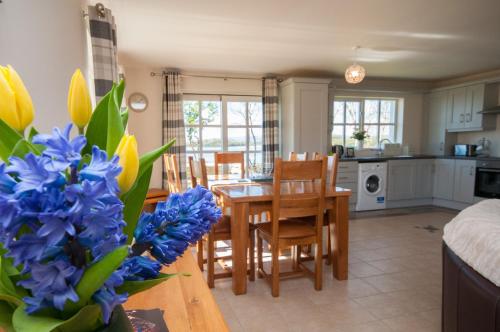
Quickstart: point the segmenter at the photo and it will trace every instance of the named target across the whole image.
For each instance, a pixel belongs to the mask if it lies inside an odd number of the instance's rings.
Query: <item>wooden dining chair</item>
[[[231,259],[233,255],[220,256],[216,256],[215,247],[217,241],[227,241],[231,240],[231,216],[224,213],[220,220],[212,226],[207,238],[207,283],[210,288],[214,288],[216,279],[231,277],[232,273],[231,270],[219,273],[215,273],[215,264],[217,260]],[[191,182],[193,188],[199,185],[209,188],[206,164],[204,159],[196,160],[190,156],[188,159],[191,172]],[[255,242],[255,228],[250,228],[249,254],[250,266],[250,275],[249,279],[253,281],[255,277],[255,258],[254,254]],[[197,254],[198,264],[202,272],[205,261],[203,251],[203,239],[200,239],[197,244]]]
[[[215,175],[219,175],[219,166],[224,165],[239,164],[240,166],[241,178],[243,179],[245,175],[245,166],[244,152],[215,152],[214,156],[214,160],[215,164],[214,167],[214,171]]]
[[[311,160],[320,160],[322,158],[322,154],[319,152],[313,152],[311,158]]]
[[[176,154],[164,154],[164,164],[165,170],[167,177],[167,185],[169,193],[179,193],[182,191],[182,187],[179,170],[179,165]]]
[[[308,159],[308,152],[299,153],[292,151],[289,155],[289,161],[304,161]]]
[[[315,290],[321,290],[322,286],[322,233],[325,203],[325,198],[327,174],[327,157],[321,160],[303,161],[284,161],[280,158],[276,158],[273,185],[272,222],[260,225],[257,229],[258,277],[262,277],[271,282],[272,296],[279,297],[279,282],[280,276],[286,277],[305,273],[314,275]],[[279,250],[295,246],[294,271],[280,273],[279,260]],[[315,244],[316,248],[315,255],[315,268],[313,273],[300,260],[301,245]],[[271,246],[272,263],[270,275],[263,268],[263,239]],[[282,181],[306,181],[304,182],[293,182],[291,186],[284,186],[288,190],[282,193]],[[315,217],[314,225],[301,220],[306,217]]]

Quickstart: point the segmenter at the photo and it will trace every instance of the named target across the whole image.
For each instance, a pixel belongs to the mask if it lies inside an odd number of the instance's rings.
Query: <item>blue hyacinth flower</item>
[[[121,268],[125,271],[124,274],[124,279],[127,280],[137,281],[144,280],[153,279],[157,277],[161,269],[161,265],[157,261],[153,260],[148,257],[144,256],[134,256],[126,259]]]
[[[96,145],[92,149],[92,156],[90,164],[83,167],[79,172],[79,180],[81,181],[85,180],[94,181],[105,181],[110,192],[115,194],[119,192],[119,190],[116,178],[121,173],[121,168],[118,163],[118,156],[113,156],[108,162],[108,157],[105,151],[101,150]]]

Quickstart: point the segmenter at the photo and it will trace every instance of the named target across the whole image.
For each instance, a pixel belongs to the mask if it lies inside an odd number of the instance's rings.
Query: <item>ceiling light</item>
[[[364,78],[366,74],[366,72],[365,68],[355,62],[354,63],[354,64],[348,67],[345,72],[345,78],[348,83],[353,84],[357,84],[363,81]],[[357,46],[354,49],[355,52],[361,47]]]

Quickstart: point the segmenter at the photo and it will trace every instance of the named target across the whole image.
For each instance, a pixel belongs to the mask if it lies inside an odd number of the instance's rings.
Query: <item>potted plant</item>
[[[363,146],[363,142],[365,139],[371,137],[367,134],[369,133],[365,130],[361,130],[358,128],[356,128],[351,137],[352,138],[356,140],[356,147],[357,149],[361,149]]]
[[[198,187],[183,194],[173,194],[164,202],[159,202],[154,213],[140,213],[149,185],[153,163],[172,145],[173,141],[139,157],[135,137],[126,133],[128,113],[120,110],[124,89],[124,82],[114,86],[92,112],[89,95],[84,78],[78,69],[72,77],[68,97],[68,108],[70,115],[79,132],[72,135],[73,125],[69,124],[62,130],[55,128],[51,134],[41,134],[33,127],[25,134],[34,117],[32,101],[21,79],[12,67],[0,67],[0,159],[0,249],[0,326],[8,331],[130,331],[132,328],[121,306],[132,295],[150,288],[172,277],[161,272],[161,267],[172,263],[192,244],[196,243],[220,217],[221,213],[207,188]]]

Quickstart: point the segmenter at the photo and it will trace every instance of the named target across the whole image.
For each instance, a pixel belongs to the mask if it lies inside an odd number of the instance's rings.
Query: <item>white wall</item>
[[[484,137],[491,141],[490,150],[490,156],[500,157],[500,115],[497,115],[496,120],[496,130],[490,131],[475,132],[471,132],[459,133],[457,136],[457,143],[464,144],[477,144],[480,139]]]
[[[87,71],[85,26],[82,11],[84,0],[7,0],[0,4],[0,65],[11,64],[21,76],[30,93],[34,103],[36,114],[34,125],[41,131],[48,131],[55,126],[63,126],[70,121],[67,111],[67,95],[70,79],[75,69],[81,68],[84,73]]]
[[[150,72],[161,72],[161,69],[147,68],[125,67],[126,87],[126,99],[134,92],[140,92],[146,95],[150,104],[144,113],[137,113],[130,111],[128,130],[130,134],[134,134],[138,141],[140,154],[144,153],[159,147],[162,143],[162,105],[163,85],[164,79],[157,77],[151,77]],[[237,79],[227,79],[199,77],[188,77],[181,77],[181,89],[183,93],[200,94],[252,95],[261,95],[262,89],[262,85],[260,80]],[[160,159],[154,165],[151,183],[151,187],[161,187],[162,175],[162,163]]]

